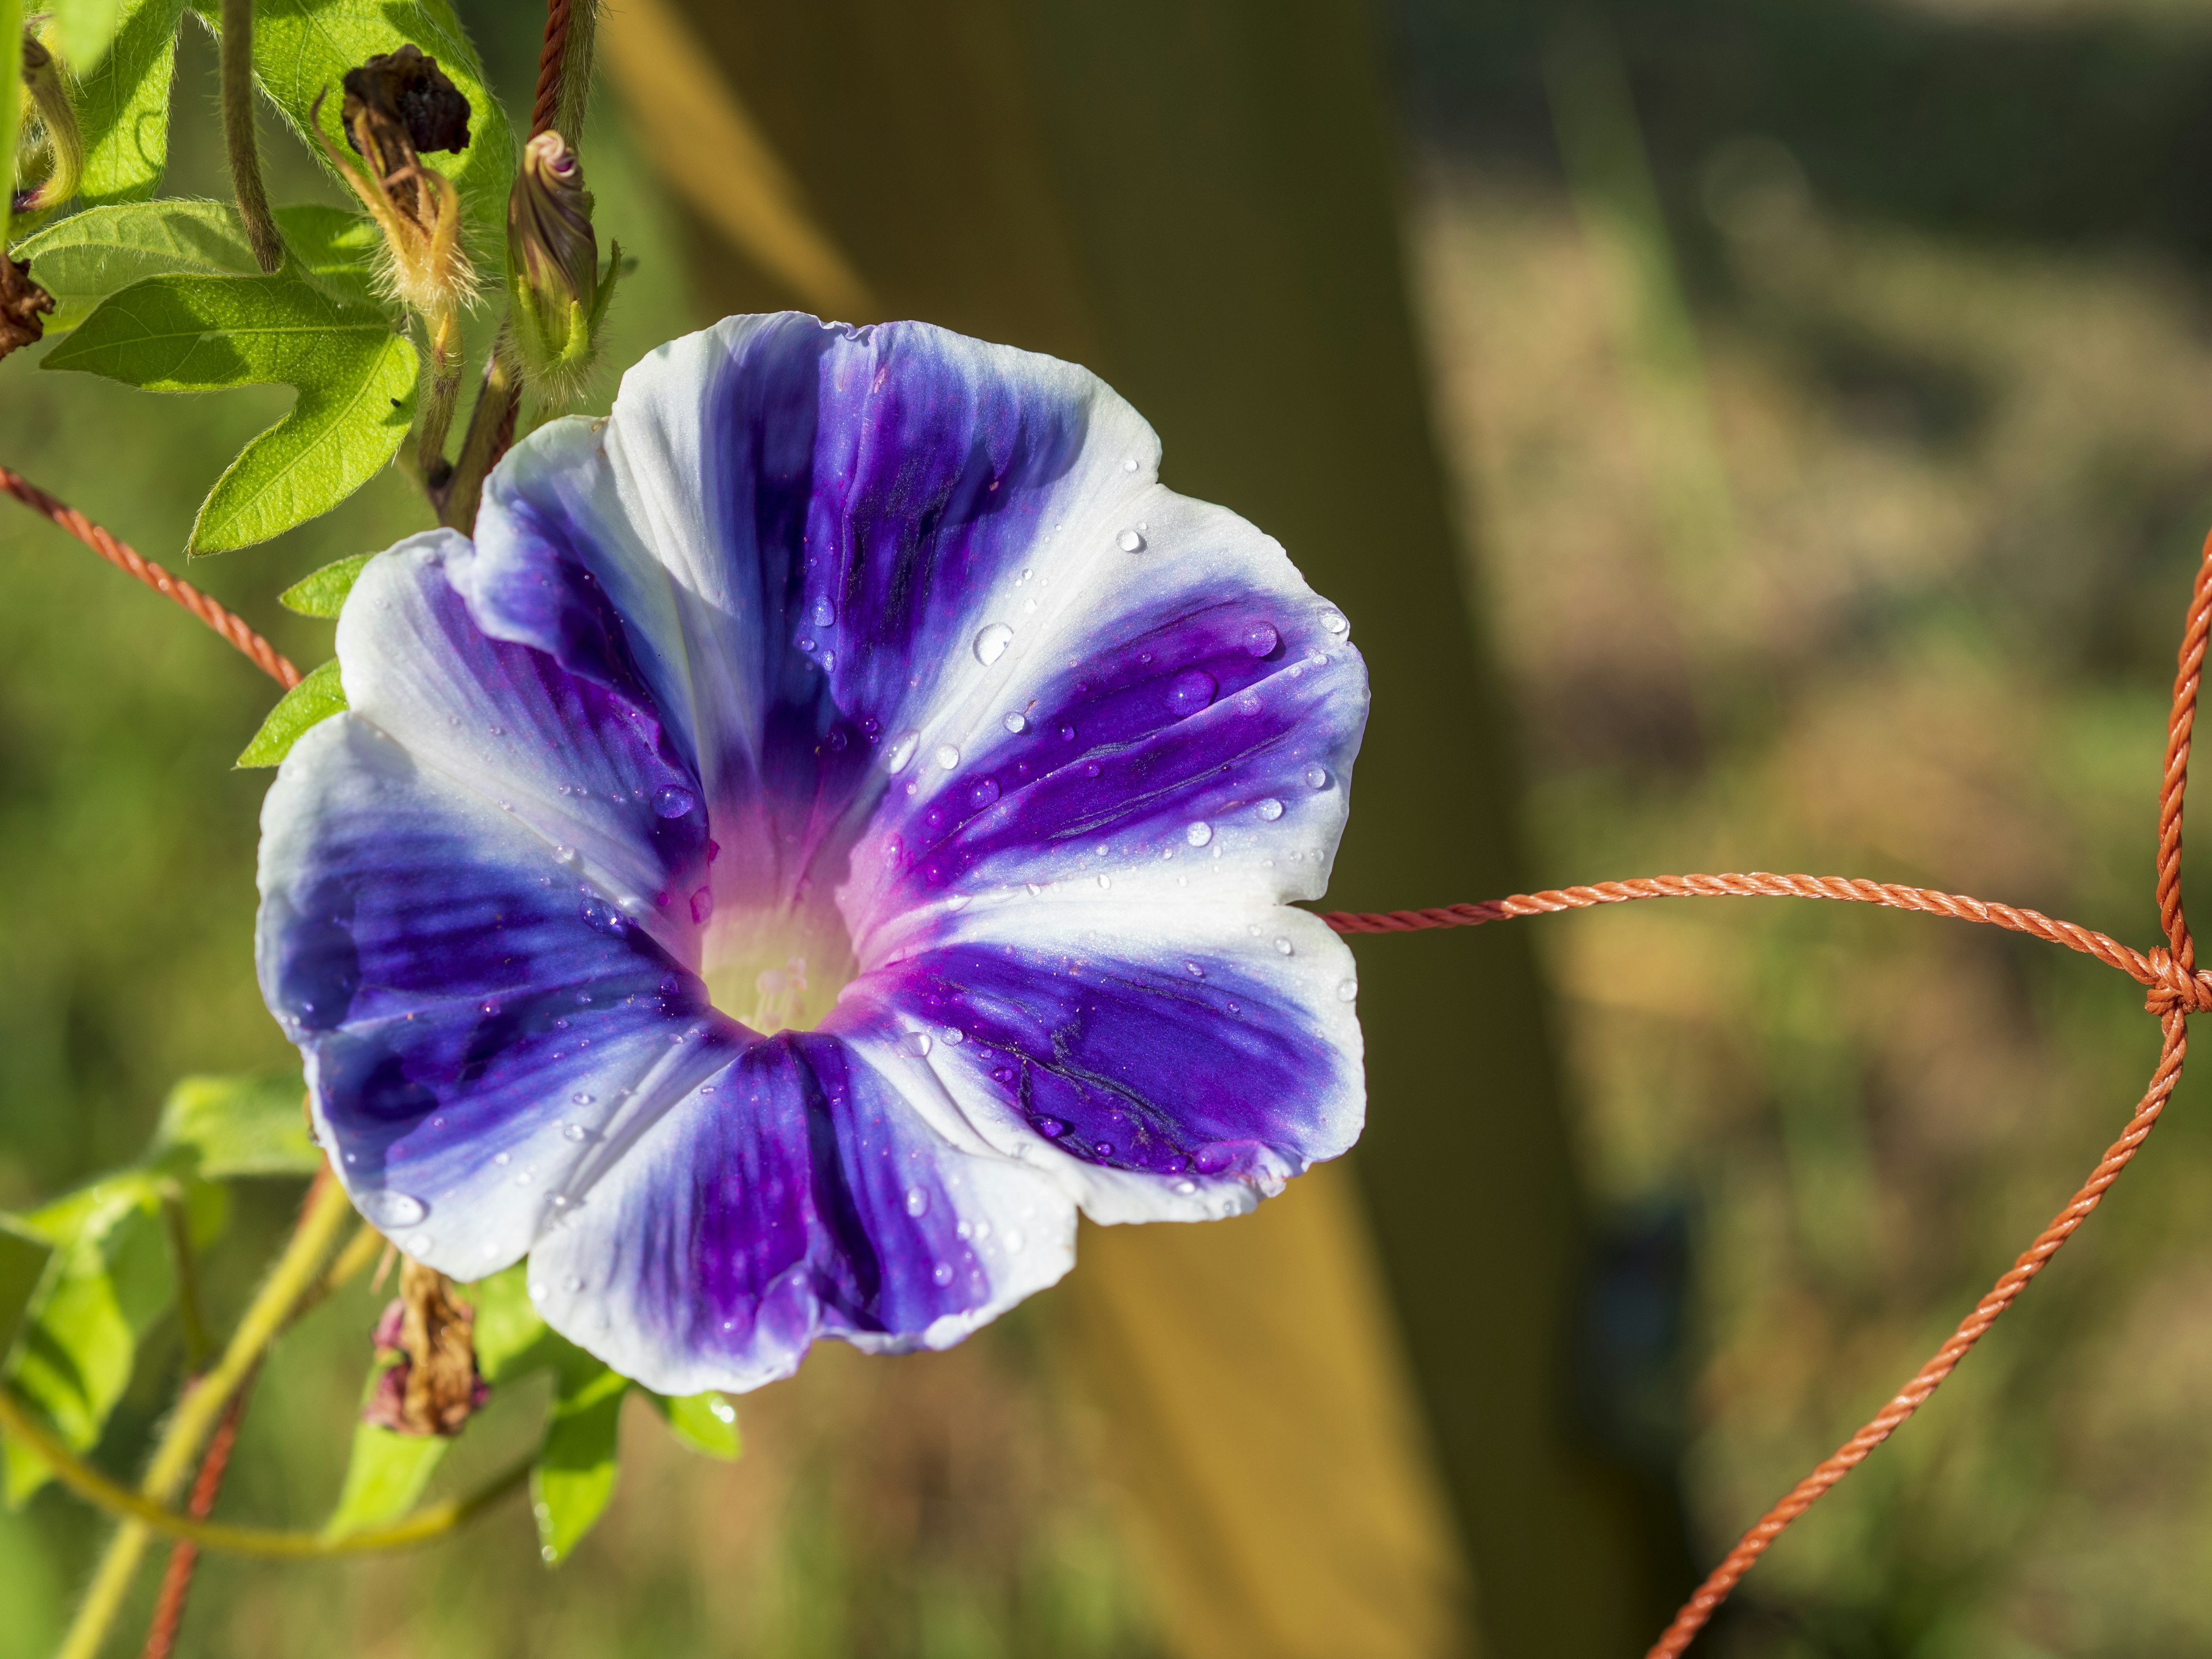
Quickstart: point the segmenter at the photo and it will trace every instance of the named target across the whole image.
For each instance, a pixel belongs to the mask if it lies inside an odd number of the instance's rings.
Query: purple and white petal
[[[300,739],[264,805],[258,971],[268,1005],[307,1055],[318,1127],[342,1180],[363,1212],[422,1261],[471,1279],[519,1259],[559,1208],[597,1146],[673,1099],[737,1043],[737,1029],[707,1006],[703,988],[513,816],[422,763],[359,714],[326,720]]]
[[[921,1118],[912,1101],[933,1085],[917,1058],[880,1039],[787,1032],[750,1046],[628,1145],[532,1251],[529,1291],[549,1322],[623,1372],[666,1395],[755,1387],[793,1373],[817,1338],[835,1335],[872,1352],[945,1347],[1065,1273],[1073,1261],[1074,1207],[1052,1181],[1012,1160],[963,1149]]]

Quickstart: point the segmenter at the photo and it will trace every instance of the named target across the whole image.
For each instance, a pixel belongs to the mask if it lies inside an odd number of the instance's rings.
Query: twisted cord
[[[566,57],[570,25],[571,0],[548,0],[547,15],[532,107],[531,137],[534,138],[555,125],[561,95],[563,63]]]
[[[4,467],[0,467],[0,489],[43,516],[124,572],[173,602],[222,636],[287,690],[301,678],[296,668],[241,618],[189,583],[148,560],[98,525]]]
[[[175,1542],[164,1573],[141,1659],[171,1659],[200,1553],[198,1545],[187,1538]],[[211,1514],[222,1487],[249,1395],[243,1387],[231,1401],[208,1445],[192,1488],[185,1513],[193,1519],[204,1520]]]

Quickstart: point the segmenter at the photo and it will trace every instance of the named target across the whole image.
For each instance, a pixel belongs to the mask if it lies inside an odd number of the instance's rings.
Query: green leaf
[[[373,6],[358,0],[257,0],[254,26],[255,75],[264,89],[320,161],[325,158],[311,135],[312,111],[318,95],[328,91],[320,114],[323,132],[345,154],[345,141],[339,118],[343,75],[370,57],[411,43],[435,59],[471,106],[471,144],[459,155],[431,154],[423,159],[451,179],[462,198],[465,246],[480,270],[493,277],[502,268],[507,204],[514,167],[514,142],[503,112],[487,85],[477,54],[446,0],[385,0]],[[201,15],[216,27],[219,6],[213,0],[193,0]]]
[[[40,283],[56,299],[56,309],[46,320],[48,338],[76,330],[107,297],[149,277],[168,275],[255,276],[260,274],[233,206],[207,200],[165,199],[94,208],[60,221],[18,245],[17,254],[33,262]],[[374,290],[374,259],[379,244],[372,221],[331,208],[312,205],[278,210],[276,216],[299,272],[339,299],[381,307]]]
[[[0,1216],[0,1362],[4,1362],[10,1354],[54,1250],[51,1243],[15,1224],[10,1217]]]
[[[292,385],[300,395],[289,415],[248,444],[202,505],[187,550],[195,555],[228,550],[271,538],[337,505],[389,461],[409,429],[417,368],[416,350],[380,310],[337,300],[289,268],[267,276],[160,276],[116,293],[43,361],[44,369],[87,371],[150,391],[196,392],[257,384]]]
[[[462,1288],[475,1313],[472,1331],[477,1368],[486,1382],[495,1386],[510,1382],[527,1373],[559,1364],[573,1346],[550,1331],[531,1303],[526,1290],[526,1264],[521,1263]]]
[[[741,1442],[735,1408],[720,1393],[711,1390],[689,1396],[672,1398],[647,1393],[647,1397],[680,1442],[695,1451],[720,1461],[736,1461],[741,1454]]]
[[[123,21],[123,0],[50,0],[53,37],[64,62],[82,74],[95,69],[105,57]]]
[[[170,97],[183,0],[122,0],[112,44],[94,68],[64,46],[64,57],[76,81],[71,94],[86,149],[85,167],[78,199],[88,207],[150,198],[160,185],[167,158]]]
[[[346,1476],[338,1503],[324,1529],[325,1537],[333,1539],[396,1522],[414,1508],[453,1441],[446,1437],[404,1435],[379,1425],[359,1422],[356,1428]],[[386,1361],[372,1370],[369,1387],[373,1391],[378,1376],[393,1362]]]
[[[322,720],[348,707],[339,675],[339,665],[334,659],[310,672],[300,683],[284,694],[234,765],[244,769],[278,766],[305,732]]]
[[[131,1377],[140,1341],[174,1300],[174,1278],[161,1214],[161,1180],[149,1171],[132,1170],[104,1180],[15,1221],[15,1225],[54,1252],[27,1307],[24,1326],[0,1376],[20,1398],[40,1413],[65,1445],[80,1453],[94,1446]],[[6,1501],[18,1506],[51,1477],[46,1463],[21,1445],[6,1442]]]
[[[374,553],[354,555],[324,566],[278,595],[279,603],[297,614],[333,620],[339,615],[345,599]]]
[[[182,1170],[211,1181],[248,1176],[312,1175],[323,1165],[323,1156],[310,1139],[302,1109],[303,1081],[298,1070],[263,1074],[187,1077],[176,1083],[164,1104],[155,1137],[152,1158],[165,1167]]]
[[[571,1346],[557,1368],[556,1394],[546,1438],[531,1476],[532,1503],[544,1561],[553,1565],[566,1559],[593,1525],[611,1498],[617,1477],[617,1442],[622,1401],[632,1384],[604,1364]]]

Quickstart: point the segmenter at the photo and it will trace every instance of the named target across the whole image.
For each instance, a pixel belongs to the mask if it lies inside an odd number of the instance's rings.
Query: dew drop
[[[1194,848],[1201,848],[1206,846],[1212,840],[1213,831],[1210,824],[1201,820],[1188,825],[1185,831],[1185,838],[1188,844]]]
[[[495,1166],[505,1167],[511,1162],[511,1155],[504,1151],[495,1154],[493,1160]]]
[[[961,752],[957,747],[950,744],[939,745],[934,752],[933,758],[941,769],[950,772],[958,766],[961,757]]]
[[[971,811],[980,811],[995,803],[1000,798],[1001,793],[1000,787],[994,778],[987,775],[975,782],[968,792],[968,804]]]
[[[1124,552],[1132,554],[1142,551],[1147,544],[1145,537],[1134,529],[1124,529],[1117,538],[1117,546]]]
[[[1040,1134],[1049,1139],[1056,1139],[1067,1133],[1068,1125],[1060,1120],[1048,1116],[1042,1116],[1034,1120],[1034,1126]]]
[[[598,932],[620,937],[625,927],[625,921],[618,908],[603,897],[593,895],[586,897],[580,907],[580,912],[584,921]]]
[[[1111,885],[1111,879],[1108,875],[1102,873],[1096,878],[1097,886],[1102,889],[1109,889]]]
[[[1177,676],[1169,689],[1169,704],[1178,718],[1187,718],[1211,706],[1218,690],[1218,682],[1213,675],[1202,669],[1193,669]]]
[[[1264,659],[1276,651],[1280,644],[1279,633],[1271,623],[1263,621],[1253,624],[1245,630],[1242,641],[1244,649],[1254,659]]]
[[[1194,978],[1201,979],[1205,978],[1205,971],[1201,964],[1193,960],[1185,960],[1182,965],[1187,972]]]
[[[655,790],[652,802],[655,814],[665,820],[681,817],[691,812],[697,805],[696,797],[690,789],[678,785],[667,785]]]
[[[1185,1179],[1175,1183],[1175,1191],[1180,1194],[1188,1195],[1196,1193],[1197,1188],[1194,1182]]]
[[[1018,713],[1010,713],[1005,718],[1003,723],[1005,730],[1011,734],[1018,735],[1026,731],[1028,723],[1024,716]]]
[[[1008,1228],[1002,1236],[1004,1248],[1008,1254],[1019,1254],[1024,1249],[1025,1243],[1024,1236],[1018,1229]]]
[[[908,1053],[916,1057],[927,1056],[933,1046],[933,1041],[927,1032],[915,1030],[904,1033],[900,1039],[900,1045]]]
[[[1133,458],[1125,459],[1124,465],[1125,471],[1133,473],[1139,470],[1139,463]]]
[[[1281,800],[1273,798],[1267,798],[1259,801],[1256,809],[1259,816],[1264,820],[1272,822],[1280,818],[1283,815],[1285,809]]]
[[[884,757],[886,772],[895,775],[903,770],[912,759],[918,745],[919,734],[911,729],[897,734],[891,739]]]
[[[906,1189],[904,1195],[904,1206],[906,1213],[911,1218],[921,1218],[929,1208],[929,1194],[919,1186],[912,1186]]]
[[[580,867],[582,862],[580,854],[573,848],[563,845],[556,845],[553,850],[557,861],[572,870]]]
[[[1115,1152],[1114,1145],[1110,1142],[1103,1139],[1093,1143],[1092,1149],[1094,1155],[1102,1159],[1112,1157]]]
[[[1318,764],[1310,764],[1303,770],[1303,780],[1311,789],[1319,790],[1327,787],[1329,782],[1329,775],[1326,769]]]
[[[362,1194],[357,1201],[362,1215],[381,1231],[411,1226],[422,1221],[428,1214],[428,1206],[421,1200],[397,1189],[385,1188]]]
[[[1013,636],[1012,629],[1000,622],[985,625],[975,635],[972,646],[974,654],[981,665],[988,668],[1003,656]]]
[[[694,923],[703,925],[712,915],[714,902],[712,887],[702,885],[691,894],[689,908]]]
[[[1355,1001],[1358,993],[1357,980],[1347,978],[1340,981],[1336,988],[1336,993],[1340,1000],[1348,1003]]]
[[[580,1292],[584,1287],[585,1281],[580,1275],[571,1274],[563,1279],[563,1288],[571,1294]]]
[[[965,1033],[957,1027],[946,1026],[941,1029],[942,1040],[950,1046],[959,1046],[964,1040]]]
[[[1291,956],[1294,952],[1294,945],[1287,937],[1278,936],[1273,942],[1277,952],[1285,957]]]
[[[587,1137],[588,1133],[581,1124],[570,1123],[564,1127],[562,1133],[565,1139],[573,1143],[582,1143]]]
[[[1341,635],[1347,632],[1349,624],[1346,617],[1341,612],[1332,608],[1326,610],[1321,614],[1320,621],[1323,628],[1331,634]]]
[[[939,1263],[933,1267],[932,1275],[933,1282],[940,1287],[950,1285],[954,1276],[954,1270],[949,1264]]]
[[[588,1105],[592,1103],[595,1097],[588,1092],[578,1091],[572,1094],[572,1103],[578,1105]]]
[[[403,1248],[407,1255],[419,1261],[434,1247],[434,1238],[426,1232],[418,1232],[410,1236],[403,1243]]]
[[[810,620],[817,628],[827,628],[834,624],[836,618],[836,609],[831,600],[825,597],[815,600],[809,613]]]

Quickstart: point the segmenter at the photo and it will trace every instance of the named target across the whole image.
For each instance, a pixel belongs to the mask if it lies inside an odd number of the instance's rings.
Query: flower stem
[[[284,246],[273,218],[263,182],[255,123],[252,77],[253,0],[222,0],[220,51],[222,110],[228,157],[238,205],[250,246],[263,272],[274,272],[283,259]]]
[[[463,351],[457,312],[451,308],[425,320],[429,341],[430,385],[424,402],[417,457],[418,470],[424,486],[434,493],[443,489],[453,470],[445,459],[445,448],[462,382]]]
[[[0,253],[4,253],[8,242],[13,198],[17,143],[21,118],[24,91],[21,80],[22,18],[21,0],[0,0]]]
[[[440,507],[441,524],[472,534],[485,477],[511,439],[520,398],[520,381],[508,362],[506,341],[494,349],[459,459],[447,482]]]
[[[327,1166],[310,1186],[299,1225],[246,1310],[216,1366],[187,1389],[156,1444],[137,1495],[82,1467],[53,1437],[39,1430],[14,1399],[0,1393],[0,1423],[53,1464],[58,1477],[96,1502],[128,1516],[112,1540],[60,1651],[60,1659],[94,1659],[134,1581],[155,1526],[173,1529],[161,1520],[236,1391],[250,1376],[296,1305],[316,1283],[330,1246],[353,1208]],[[87,1476],[129,1499],[121,1505],[94,1496],[83,1482]]]
[[[523,1485],[538,1458],[535,1449],[506,1468],[471,1493],[424,1508],[388,1527],[331,1536],[318,1533],[242,1526],[197,1519],[167,1507],[90,1468],[64,1447],[5,1388],[0,1388],[0,1426],[52,1465],[58,1479],[88,1502],[126,1519],[126,1527],[186,1540],[204,1548],[264,1559],[312,1559],[388,1552],[428,1541],[471,1521]],[[87,1644],[74,1629],[62,1654],[91,1659],[114,1611],[112,1607]],[[111,1595],[117,1607],[130,1587],[127,1577]],[[88,1597],[103,1594],[106,1565]],[[81,1612],[78,1626],[88,1622]]]

